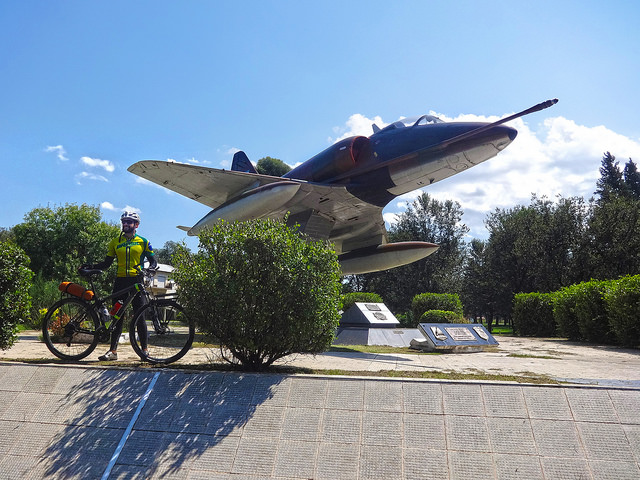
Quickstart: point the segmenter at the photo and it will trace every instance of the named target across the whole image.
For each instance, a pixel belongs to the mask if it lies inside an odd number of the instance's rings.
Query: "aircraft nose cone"
[[[508,146],[517,136],[517,130],[511,127],[502,125],[495,127],[494,133],[498,133],[500,139],[494,145],[498,150],[502,150]]]
[[[510,141],[512,141],[516,138],[517,134],[518,133],[516,129],[511,127],[503,127],[506,129],[508,138],[509,136]]]

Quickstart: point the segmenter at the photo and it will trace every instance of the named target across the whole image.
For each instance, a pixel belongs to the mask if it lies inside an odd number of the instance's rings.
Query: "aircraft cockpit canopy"
[[[415,126],[432,124],[445,123],[444,121],[435,116],[431,115],[424,115],[420,116],[415,116],[411,117],[403,118],[387,126],[379,131],[387,131],[398,128],[406,128]]]

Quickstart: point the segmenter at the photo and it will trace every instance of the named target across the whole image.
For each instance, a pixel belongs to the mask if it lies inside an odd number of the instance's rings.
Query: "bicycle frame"
[[[151,295],[145,288],[144,281],[141,283],[139,282],[119,291],[113,293],[101,299],[96,293],[93,278],[94,274],[88,274],[87,278],[94,293],[94,299],[87,301],[98,314],[100,325],[110,332],[114,329],[116,324],[120,321],[126,310],[132,303],[136,296],[141,295],[145,296],[145,303],[149,302]],[[112,316],[108,328],[105,319],[101,313],[103,307],[109,310],[106,303],[110,300],[120,297],[134,291],[134,294],[128,295],[118,313]]]

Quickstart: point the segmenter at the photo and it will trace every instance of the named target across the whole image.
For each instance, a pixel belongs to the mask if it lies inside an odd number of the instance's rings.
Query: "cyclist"
[[[137,235],[136,231],[140,223],[140,218],[137,212],[125,211],[121,216],[122,230],[119,236],[110,241],[107,255],[102,262],[92,265],[84,265],[80,268],[85,268],[105,270],[117,259],[117,274],[113,287],[112,294],[136,284],[143,282],[143,277],[138,267],[142,265],[145,258],[149,261],[149,269],[157,269],[157,263],[152,246],[146,238]],[[117,360],[117,351],[118,343],[123,327],[122,315],[111,334],[110,350],[98,358],[101,361]],[[134,311],[143,306],[144,300],[139,294],[133,301]],[[123,294],[114,298],[114,302],[120,300],[124,302],[128,295],[127,291]],[[147,349],[143,349],[144,354]]]

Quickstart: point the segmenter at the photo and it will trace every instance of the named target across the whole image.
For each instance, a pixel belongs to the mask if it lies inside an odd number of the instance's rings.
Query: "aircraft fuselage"
[[[494,156],[511,143],[518,133],[511,127],[499,125],[491,128],[477,136],[449,144],[450,140],[488,125],[483,123],[429,123],[409,126],[392,124],[368,137],[353,137],[340,141],[288,173],[283,177],[327,184],[343,184],[355,196],[368,203],[383,207],[396,197],[439,181],[485,161]]]

